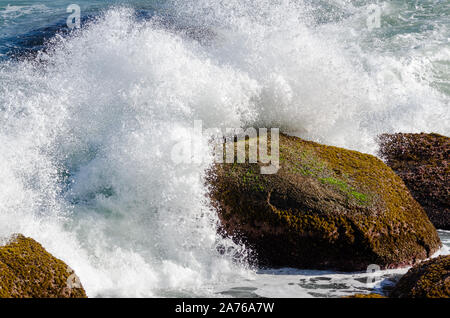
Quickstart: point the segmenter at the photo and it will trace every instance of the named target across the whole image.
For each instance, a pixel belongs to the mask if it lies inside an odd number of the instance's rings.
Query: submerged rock
[[[16,235],[7,245],[0,247],[0,298],[85,298],[86,294],[78,278],[70,267],[68,267],[65,263],[49,254],[42,246],[31,238],[27,238],[21,235]]]
[[[396,298],[450,298],[450,255],[445,256],[441,256],[416,265],[403,276],[392,291],[389,297]]]
[[[260,175],[260,164],[216,164],[208,173],[207,181],[210,187],[211,202],[218,212],[223,233],[250,245],[255,253],[255,261],[259,266],[282,267],[287,266],[299,268],[334,269],[349,271],[366,270],[369,264],[377,264],[382,268],[393,268],[413,264],[432,255],[441,245],[437,232],[422,208],[412,197],[401,179],[380,160],[373,156],[335,147],[327,146],[280,134],[280,168],[276,174]],[[235,147],[244,140],[235,142]]]
[[[380,136],[380,155],[386,162],[403,180],[411,192],[413,196],[424,208],[433,224],[438,228],[443,229],[450,230],[450,169],[449,165],[450,157],[450,138],[436,134],[400,134],[385,134]]]

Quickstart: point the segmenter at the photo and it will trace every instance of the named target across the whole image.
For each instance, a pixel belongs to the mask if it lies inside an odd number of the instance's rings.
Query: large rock
[[[380,136],[380,155],[386,162],[403,180],[411,192],[413,196],[424,208],[433,224],[438,228],[450,230],[450,169],[449,165],[450,157],[450,138],[436,134],[399,134],[390,135],[386,134]]]
[[[432,255],[441,245],[438,235],[423,209],[412,197],[401,179],[380,160],[373,156],[335,147],[327,146],[280,134],[280,170],[274,175],[260,175],[260,164],[216,164],[208,173],[207,181],[210,186],[211,201],[218,212],[223,232],[250,245],[257,255],[255,260],[259,266],[336,269],[349,271],[356,270],[366,270],[369,264],[377,264],[383,268],[393,268],[413,264]],[[241,140],[234,144],[245,142]]]
[[[438,257],[419,264],[410,269],[400,280],[392,291],[389,297],[396,298],[450,298],[450,255]]]
[[[49,254],[42,246],[31,238],[27,238],[21,235],[16,235],[7,245],[0,247],[0,298],[85,298],[86,294],[78,278],[70,268],[65,263]]]

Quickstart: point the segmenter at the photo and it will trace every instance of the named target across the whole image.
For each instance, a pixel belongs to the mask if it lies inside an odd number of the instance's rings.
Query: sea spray
[[[374,153],[376,134],[397,131],[433,131],[448,135],[449,110],[448,79],[445,64],[449,57],[448,47],[438,45],[448,34],[448,25],[440,24],[423,38],[418,34],[384,34],[390,30],[382,18],[381,28],[369,31],[366,24],[368,4],[358,7],[344,1],[326,1],[322,6],[300,1],[170,1],[165,4],[172,20],[156,16],[149,20],[137,19],[134,10],[118,7],[110,9],[67,37],[55,36],[44,50],[33,59],[3,62],[0,67],[0,236],[18,232],[33,237],[76,270],[89,296],[209,296],[255,276],[246,267],[246,248],[216,235],[217,217],[206,199],[203,177],[213,157],[206,151],[201,164],[176,165],[169,158],[175,144],[190,138],[190,129],[195,120],[202,120],[205,127],[272,127],[316,141]],[[403,7],[382,2],[383,11],[392,20]],[[207,146],[208,139],[199,140]]]
[[[140,24],[134,21],[131,10],[117,9],[108,12],[105,17],[70,38],[56,40],[51,51],[38,55],[39,63],[28,61],[2,67],[2,105],[5,110],[2,125],[2,135],[6,140],[2,154],[6,163],[2,186],[17,188],[3,202],[1,229],[3,235],[18,231],[42,241],[50,250],[76,268],[90,296],[153,296],[155,291],[174,290],[191,294],[200,289],[199,294],[209,294],[203,286],[224,280],[239,273],[239,260],[231,261],[239,247],[216,235],[216,216],[207,204],[202,176],[209,162],[207,158],[201,166],[175,166],[170,159],[170,151],[178,140],[186,135],[192,112],[202,115],[214,101],[219,109],[219,99],[236,100],[235,105],[204,118],[206,122],[218,124],[228,116],[228,122],[237,126],[240,118],[233,106],[239,108],[248,91],[234,85],[237,80],[252,82],[245,76],[212,63],[203,57],[198,46],[148,23]],[[186,75],[211,78],[213,73],[219,73],[220,83],[193,80],[189,86]],[[221,92],[219,86],[230,86]],[[225,255],[218,252],[218,246]]]

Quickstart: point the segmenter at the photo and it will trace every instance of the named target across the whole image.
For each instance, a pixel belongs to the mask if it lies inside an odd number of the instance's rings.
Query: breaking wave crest
[[[379,133],[431,131],[449,135],[448,63],[450,52],[447,46],[427,46],[448,37],[448,24],[435,29],[428,38],[421,34],[386,34],[387,30],[368,31],[365,24],[368,4],[356,7],[347,1],[331,1],[315,4],[304,1],[209,1],[173,1],[166,2],[164,14],[145,20],[138,18],[131,8],[113,7],[67,37],[55,36],[47,49],[30,60],[1,62],[0,71],[0,236],[19,232],[33,237],[76,270],[90,296],[167,296],[212,295],[222,283],[250,277],[254,273],[246,266],[246,249],[216,234],[217,217],[206,199],[203,176],[212,159],[208,153],[200,165],[176,165],[170,159],[172,146],[192,136],[193,120],[202,120],[205,127],[279,127],[282,131],[321,142],[372,153],[376,151],[375,138]],[[382,4],[393,17],[403,8],[394,2]]]

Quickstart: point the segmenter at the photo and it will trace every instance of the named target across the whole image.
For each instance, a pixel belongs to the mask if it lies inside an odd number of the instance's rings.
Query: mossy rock
[[[450,138],[442,135],[421,133],[419,134],[384,134],[379,137],[380,149],[380,155],[386,162],[403,180],[415,199],[423,206],[433,224],[438,228],[443,229],[450,230]]]
[[[7,245],[0,247],[0,298],[85,298],[86,294],[78,278],[70,268],[65,263],[49,254],[42,246],[31,238],[27,238],[21,235],[15,235]]]
[[[418,264],[408,271],[400,280],[389,295],[392,298],[450,298],[450,255],[442,256]]]
[[[379,294],[373,293],[369,294],[357,294],[349,296],[342,297],[345,298],[368,298],[377,299],[386,298],[388,297]]]
[[[215,164],[207,174],[207,183],[212,204],[217,209],[221,225],[221,232],[249,245],[255,254],[253,261],[259,266],[334,269],[347,271],[364,270],[371,264],[377,264],[382,268],[394,268],[413,264],[432,255],[441,245],[437,232],[422,208],[412,197],[401,179],[379,159],[371,155],[320,144],[281,134],[280,139],[280,168],[276,174],[268,175],[260,174],[261,163]],[[238,143],[248,142],[250,139],[235,141],[235,149]]]

